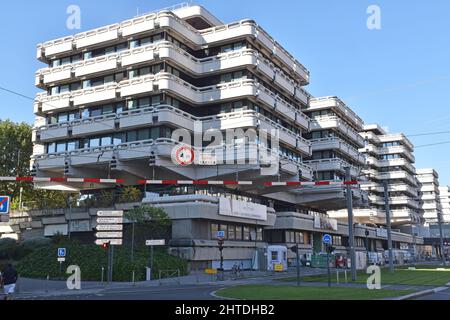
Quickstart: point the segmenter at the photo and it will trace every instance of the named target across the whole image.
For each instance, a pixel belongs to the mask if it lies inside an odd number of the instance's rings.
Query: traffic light
[[[223,251],[223,247],[224,241],[223,239],[219,239],[218,242],[219,247],[219,251]]]
[[[64,176],[65,176],[69,175],[70,169],[70,163],[67,159],[64,163]]]
[[[298,251],[298,245],[296,245],[290,248],[292,252],[297,253]]]
[[[110,170],[113,171],[117,170],[117,161],[116,156],[112,156],[112,160],[110,162]]]
[[[109,249],[110,243],[108,242],[104,243],[102,245],[103,250],[104,249]]]

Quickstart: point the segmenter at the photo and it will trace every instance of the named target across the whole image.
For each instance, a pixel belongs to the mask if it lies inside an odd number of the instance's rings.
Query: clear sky
[[[408,135],[441,131],[450,131],[450,37],[450,1],[446,0],[370,0],[290,0],[267,1],[263,0],[199,0],[194,3],[203,5],[224,22],[230,22],[246,18],[253,18],[311,71],[311,83],[307,89],[315,96],[336,95],[340,97],[368,123],[377,123],[393,132],[403,132]],[[3,1],[0,16],[1,25],[0,34],[2,41],[0,53],[0,86],[33,97],[38,90],[34,87],[34,73],[42,64],[36,60],[36,44],[48,40],[132,18],[137,12],[144,13],[179,3],[171,0],[130,0],[122,1],[100,0],[51,0],[31,1]],[[417,167],[433,167],[439,171],[441,185],[450,184],[450,143],[436,146],[420,147],[415,150]],[[32,101],[0,91],[0,119],[10,118],[15,121],[33,122]],[[81,30],[75,32],[66,28],[66,9],[71,3],[81,7]],[[368,30],[366,22],[369,16],[366,12],[369,5],[378,5],[381,10],[381,30]],[[449,133],[410,138],[416,146],[449,141]]]

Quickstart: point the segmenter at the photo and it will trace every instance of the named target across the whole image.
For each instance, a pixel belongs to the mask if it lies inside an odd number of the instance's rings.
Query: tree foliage
[[[30,159],[33,150],[32,141],[32,127],[26,123],[15,123],[9,120],[0,120],[0,176],[30,176]],[[0,182],[0,195],[8,195],[12,197],[12,208],[16,210],[19,206],[20,189],[23,188],[22,197],[22,203],[29,208],[63,208],[67,206],[68,194],[57,191],[35,190],[32,183],[26,182],[12,183]]]
[[[133,222],[138,225],[137,229],[138,237],[142,236],[148,239],[152,238],[154,239],[161,238],[166,239],[170,238],[170,234],[172,222],[169,216],[163,209],[149,206],[144,204],[143,206],[137,207],[125,213],[125,216],[128,220]]]

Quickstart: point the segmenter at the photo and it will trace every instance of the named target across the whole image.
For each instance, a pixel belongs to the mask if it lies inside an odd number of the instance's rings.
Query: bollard
[[[104,267],[101,267],[101,284],[104,285]]]
[[[181,285],[181,277],[180,279],[181,276],[180,269],[177,269],[178,280],[178,284]]]
[[[343,271],[345,272],[345,282],[347,283],[348,282],[347,275],[347,270]]]
[[[45,288],[46,287],[45,291],[48,292],[49,278],[50,280],[49,275],[47,275],[46,282]]]
[[[134,288],[135,285],[135,272],[133,269],[132,274],[132,284]]]
[[[336,270],[337,284],[338,286],[339,284],[339,272],[340,271]]]

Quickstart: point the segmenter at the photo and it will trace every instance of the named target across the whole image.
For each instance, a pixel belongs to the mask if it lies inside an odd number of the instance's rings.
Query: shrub
[[[104,275],[106,278],[107,266],[107,251],[98,246],[93,245],[78,245],[70,243],[65,245],[67,249],[67,254],[66,261],[63,266],[63,269],[70,265],[78,265],[81,270],[81,279],[85,281],[100,281],[101,277],[101,267],[104,267]],[[20,275],[25,277],[40,278],[44,279],[48,275],[53,279],[64,279],[68,276],[60,273],[59,264],[56,259],[57,245],[51,246],[39,249],[30,254],[17,264],[17,269]],[[114,248],[114,265],[113,280],[128,282],[132,280],[132,271],[135,270],[135,281],[141,281],[145,280],[146,274],[146,269],[149,259],[149,252],[148,248],[143,247],[135,249],[134,260],[132,263],[130,248],[123,246]],[[154,257],[154,269],[152,273],[152,278],[157,278],[160,270],[171,270],[180,269],[180,273],[183,275],[187,274],[187,263],[182,259],[168,255],[164,250],[155,250]]]
[[[140,201],[142,197],[142,193],[141,192],[138,188],[129,186],[131,187],[127,187],[123,188],[121,194],[119,195],[119,199],[118,199],[120,203],[135,202]]]

